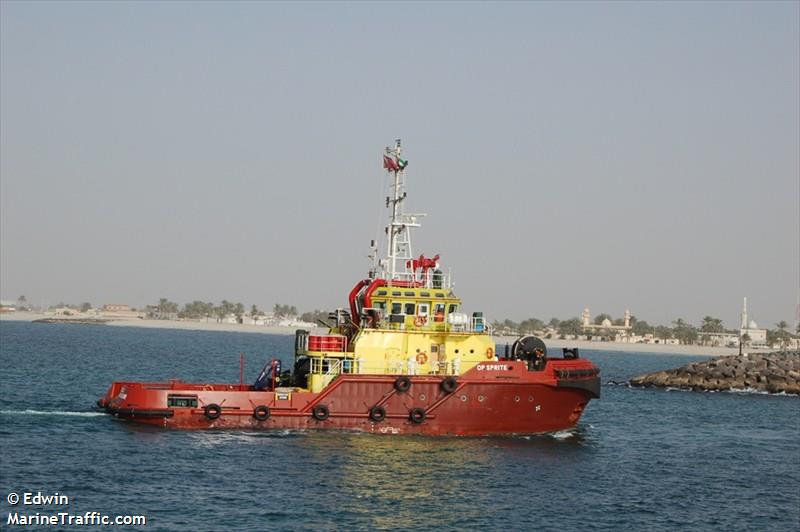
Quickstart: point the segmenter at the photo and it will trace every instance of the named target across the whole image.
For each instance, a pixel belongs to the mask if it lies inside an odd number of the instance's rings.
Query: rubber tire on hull
[[[222,412],[221,408],[218,404],[212,403],[204,407],[204,416],[210,420],[215,420],[220,417]]]
[[[261,421],[266,421],[270,416],[270,412],[269,408],[265,405],[259,405],[255,407],[253,412],[253,416],[256,420]]]
[[[315,419],[319,421],[323,421],[327,420],[330,414],[328,407],[324,405],[316,405],[312,411],[312,415]]]
[[[409,418],[412,423],[416,424],[420,424],[424,422],[427,415],[425,409],[417,407],[410,410],[409,414]]]
[[[394,385],[395,390],[399,393],[404,393],[408,391],[411,386],[411,379],[405,376],[400,376],[395,380]]]
[[[458,385],[457,381],[455,377],[447,377],[441,382],[440,386],[442,390],[445,394],[451,394],[456,390]]]
[[[380,406],[373,406],[369,412],[369,416],[372,421],[377,423],[385,420],[386,416],[386,412],[384,408]]]

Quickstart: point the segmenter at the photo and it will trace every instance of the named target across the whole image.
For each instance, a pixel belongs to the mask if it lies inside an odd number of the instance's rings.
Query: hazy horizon
[[[23,293],[31,303],[125,303],[139,307],[165,297],[176,302],[233,300],[267,309],[280,302],[306,310],[344,306],[349,288],[368,271],[368,242],[377,235],[388,178],[380,166],[383,147],[402,137],[409,163],[407,211],[429,213],[414,236],[414,254],[440,255],[469,311],[482,310],[490,320],[579,316],[584,307],[620,317],[625,309],[650,322],[667,324],[678,317],[697,324],[704,314],[722,318],[727,327],[737,327],[742,298],[747,295],[750,318],[771,329],[779,319],[794,323],[800,285],[800,9],[798,2],[622,3],[98,3],[0,2],[0,298],[14,300]]]

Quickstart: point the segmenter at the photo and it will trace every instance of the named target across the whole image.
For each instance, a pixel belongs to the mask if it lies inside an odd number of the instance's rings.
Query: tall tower
[[[590,324],[591,315],[589,309],[585,308],[582,314],[582,322],[584,327],[588,327]]]
[[[748,328],[747,304],[747,300],[746,295],[743,300],[743,304],[741,314],[741,329],[745,329]]]
[[[624,315],[624,327],[626,328],[630,328],[631,326],[630,321],[631,323],[631,313],[629,309],[626,309]]]

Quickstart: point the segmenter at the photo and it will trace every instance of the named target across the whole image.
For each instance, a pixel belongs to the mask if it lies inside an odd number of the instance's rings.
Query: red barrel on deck
[[[310,335],[308,338],[308,351],[323,352],[344,352],[346,345],[346,339],[344,336],[334,335]]]

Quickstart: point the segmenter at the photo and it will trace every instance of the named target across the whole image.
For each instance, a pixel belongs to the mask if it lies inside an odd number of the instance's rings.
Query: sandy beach
[[[564,347],[577,347],[582,350],[630,352],[695,356],[709,356],[732,355],[739,353],[737,348],[709,347],[693,345],[632,344],[617,342],[595,342],[575,340],[545,339],[547,346],[552,349],[560,349]],[[187,330],[249,333],[294,335],[296,327],[288,327],[208,322],[173,320],[152,320],[133,318],[120,318],[109,315],[98,316],[98,319],[108,320],[104,325],[111,326],[136,327]],[[0,315],[0,321],[31,321],[54,316],[33,312],[17,312]],[[516,338],[512,336],[496,336],[497,349],[502,355],[505,343],[512,344]],[[326,329],[319,327],[311,330],[316,333],[325,333]],[[67,317],[58,316],[68,321]]]

